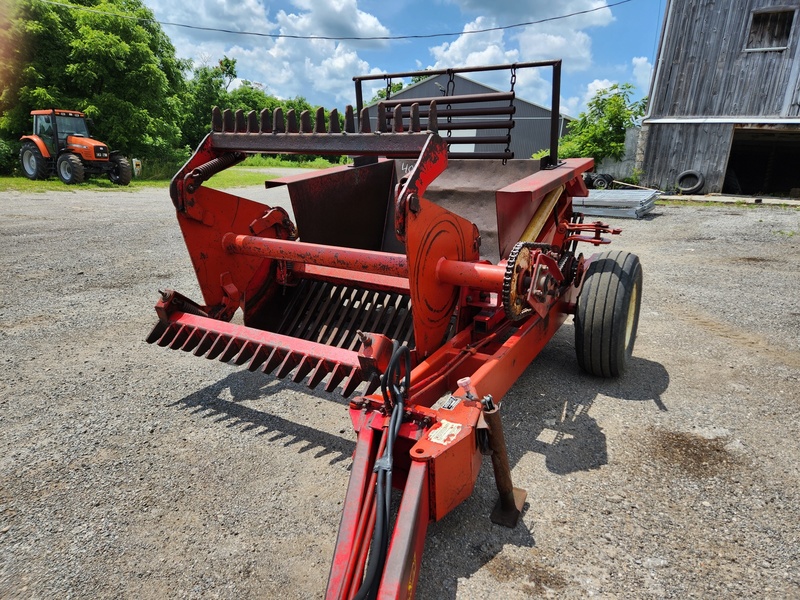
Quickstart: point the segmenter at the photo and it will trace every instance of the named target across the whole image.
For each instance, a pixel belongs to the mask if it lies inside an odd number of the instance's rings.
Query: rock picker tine
[[[357,440],[326,598],[413,598],[420,572],[427,525],[444,517],[472,493],[484,455],[490,455],[500,497],[490,519],[505,526],[516,526],[526,493],[513,486],[500,417],[501,400],[570,314],[574,315],[577,358],[584,370],[603,377],[621,374],[632,351],[638,320],[643,275],[637,256],[623,252],[582,255],[579,244],[604,245],[618,231],[600,222],[585,223],[572,209],[572,197],[588,195],[581,173],[592,168],[591,159],[557,159],[558,129],[551,133],[551,155],[541,160],[514,160],[509,145],[515,109],[513,86],[518,68],[552,68],[554,125],[557,129],[560,60],[447,71],[508,70],[513,74],[511,92],[385,100],[377,106],[377,121],[361,105],[361,83],[375,76],[356,78],[357,109],[347,108],[341,125],[337,111],[309,113],[213,111],[212,131],[172,181],[170,193],[203,296],[202,304],[168,289],[156,304],[158,321],[146,341],[300,382],[350,397],[349,410]],[[249,152],[353,156],[353,163],[266,183],[288,187],[292,212],[203,186],[212,175],[242,161]],[[392,511],[392,490],[403,491],[398,510]],[[455,129],[476,131],[475,137],[448,136]],[[380,75],[388,80],[415,74]]]

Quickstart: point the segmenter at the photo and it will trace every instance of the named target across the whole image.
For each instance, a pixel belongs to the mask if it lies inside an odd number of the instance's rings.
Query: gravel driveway
[[[355,441],[343,402],[298,385],[145,344],[158,291],[169,286],[199,299],[198,290],[166,190],[0,194],[0,598],[319,598],[324,593]],[[537,598],[800,598],[800,288],[800,212],[792,207],[660,206],[649,220],[614,223],[625,228],[613,246],[639,253],[645,272],[642,314],[635,354],[629,373],[620,380],[597,380],[577,370],[569,321],[507,395],[503,411],[515,486],[529,490],[523,522],[513,531],[492,524],[487,518],[497,494],[487,460],[472,498],[429,529],[418,595],[422,599]],[[260,200],[264,189],[239,191]]]

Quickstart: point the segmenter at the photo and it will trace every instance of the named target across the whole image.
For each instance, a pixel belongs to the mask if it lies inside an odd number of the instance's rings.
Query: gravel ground
[[[319,598],[324,591],[346,488],[354,438],[343,402],[293,384],[145,344],[158,290],[170,287],[200,298],[166,190],[0,194],[0,362],[0,598]],[[645,220],[614,223],[625,228],[614,246],[639,253],[646,274],[639,336],[630,371],[620,380],[597,380],[577,370],[569,322],[505,397],[504,419],[515,485],[528,489],[528,506],[521,524],[513,531],[492,524],[487,517],[497,496],[487,460],[472,498],[429,529],[418,596],[425,599],[520,598],[800,598],[800,386],[800,282],[795,265],[800,249],[800,212],[793,207],[669,206]],[[241,194],[260,200],[266,191],[257,188]]]

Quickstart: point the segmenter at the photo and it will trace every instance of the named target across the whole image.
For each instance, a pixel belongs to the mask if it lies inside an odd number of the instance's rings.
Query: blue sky
[[[376,37],[454,33],[446,37],[404,40],[315,40],[257,36],[205,31],[163,24],[180,57],[192,59],[195,64],[214,64],[224,55],[237,60],[238,77],[263,85],[268,92],[282,98],[303,96],[313,104],[340,109],[354,102],[353,75],[533,61],[562,58],[562,111],[577,116],[597,89],[616,83],[634,83],[638,98],[647,94],[666,0],[451,0],[294,0],[286,1],[256,0],[195,0],[190,5],[164,0],[143,0],[159,21],[273,35],[344,37]],[[518,78],[517,90],[519,97],[548,106],[550,83],[537,72],[527,71]],[[522,27],[472,34],[467,32],[524,23],[583,12],[575,16]],[[500,89],[508,88],[508,74],[471,77]],[[376,81],[375,88],[365,89],[366,99],[382,84]]]

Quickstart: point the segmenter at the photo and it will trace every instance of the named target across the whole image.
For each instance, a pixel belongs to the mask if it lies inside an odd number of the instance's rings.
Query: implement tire
[[[639,259],[635,254],[617,251],[604,253],[591,263],[584,277],[583,286],[578,298],[574,322],[576,355],[580,367],[589,374],[602,377],[615,377],[624,373],[634,347],[640,311],[642,286],[642,270]]]

